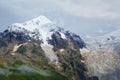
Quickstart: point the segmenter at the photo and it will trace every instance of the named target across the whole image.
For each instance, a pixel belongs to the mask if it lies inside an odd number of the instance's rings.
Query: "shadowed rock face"
[[[82,57],[79,51],[79,47],[75,45],[71,41],[69,42],[66,40],[60,38],[56,36],[55,35],[56,41],[54,46],[53,44],[53,46],[49,44],[51,46],[46,45],[42,45],[42,43],[40,42],[34,42],[34,40],[30,41],[24,41],[22,42],[16,39],[12,39],[12,42],[9,42],[9,39],[5,41],[6,40],[0,39],[0,40],[4,40],[2,41],[6,42],[7,46],[1,46],[0,51],[1,51],[0,58],[1,62],[3,60],[4,62],[2,63],[8,63],[6,62],[8,61],[4,60],[9,58],[9,60],[12,64],[13,62],[18,60],[22,62],[24,64],[30,64],[35,65],[40,68],[44,68],[45,66],[45,70],[52,70],[52,69],[58,73],[59,73],[66,77],[67,78],[77,80],[86,80],[86,76],[84,74],[85,69],[85,65],[81,62]],[[60,39],[64,41],[66,45],[65,48],[59,44],[59,41]],[[23,43],[27,43],[26,44],[19,47],[18,46]],[[57,49],[54,52],[53,48]],[[14,52],[14,55],[11,55],[12,52]],[[16,44],[18,48],[16,50]],[[62,49],[62,54],[61,51],[61,47]],[[71,43],[72,45],[69,44]],[[60,47],[55,47],[58,46]],[[20,58],[17,58],[18,57]],[[49,60],[50,59],[52,60]]]
[[[49,42],[49,44],[53,45],[53,48],[58,57],[59,62],[56,68],[58,69],[58,72],[62,73],[67,76],[71,77],[73,80],[86,80],[86,76],[84,75],[84,71],[86,71],[85,66],[81,61],[82,57],[79,51],[79,49],[85,47],[85,45],[83,44],[85,44],[80,37],[74,34],[75,35],[66,35],[66,39],[63,39],[59,33],[60,32],[56,32],[52,35],[52,39],[48,40]],[[61,51],[62,49],[62,53]]]
[[[23,61],[23,63],[32,64],[38,66],[36,67],[44,68],[44,66],[46,70],[53,70],[71,80],[86,80],[86,75],[85,77],[84,71],[86,71],[85,65],[81,62],[82,58],[81,54],[80,53],[79,49],[85,47],[85,44],[83,40],[77,35],[70,32],[68,33],[70,34],[66,34],[67,32],[64,35],[64,36],[58,31],[53,31],[52,36],[47,39],[46,39],[48,43],[43,43],[42,40],[37,40],[24,33],[20,32],[21,33],[16,32],[12,32],[6,31],[2,33],[1,34],[0,36],[3,38],[0,38],[0,41],[3,43],[0,43],[0,45],[2,48],[0,48],[1,52],[0,57],[2,57],[4,54],[6,58],[0,58],[1,59],[7,63],[4,59],[9,58],[9,60],[13,63],[14,58],[17,60],[17,59],[21,59],[18,61]],[[14,54],[12,55],[10,55],[13,53],[14,51]],[[20,57],[21,58],[16,58],[16,57]],[[23,45],[24,43],[26,45]],[[3,47],[5,49],[2,49]],[[20,45],[21,43],[22,45]],[[14,56],[12,57],[10,56]]]
[[[85,42],[80,38],[81,37],[73,33],[66,31],[65,33],[66,39],[64,39],[62,38],[60,33],[58,32],[54,32],[54,33],[51,37],[53,38],[49,40],[48,39],[49,44],[53,45],[56,49],[62,49],[62,48],[66,49],[68,45],[68,44],[72,44],[73,47],[78,48],[82,48],[86,46]]]
[[[91,76],[93,77],[89,77],[88,80],[98,80],[100,79],[96,76]]]

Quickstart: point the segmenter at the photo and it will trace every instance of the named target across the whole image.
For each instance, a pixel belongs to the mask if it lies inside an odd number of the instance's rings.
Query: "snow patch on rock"
[[[57,61],[58,61],[58,57],[57,56],[53,50],[53,46],[48,44],[41,44],[41,46],[44,51],[46,56],[50,61],[50,62]]]

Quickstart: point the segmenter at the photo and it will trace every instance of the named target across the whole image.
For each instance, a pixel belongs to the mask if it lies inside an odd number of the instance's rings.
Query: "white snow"
[[[12,25],[10,26],[14,28],[12,28],[13,31],[17,30],[23,30],[23,28],[27,30],[32,31],[36,29],[41,29],[43,27],[40,27],[46,24],[52,24],[52,22],[44,16],[40,16],[36,18],[29,21],[27,21],[23,23],[15,23]],[[20,29],[18,29],[18,28],[19,28]]]
[[[9,31],[22,32],[26,34],[26,35],[30,35],[28,36],[35,38],[33,39],[37,39],[39,36],[39,39],[43,41],[43,43],[45,43],[46,45],[48,37],[50,40],[51,38],[51,34],[52,36],[53,32],[57,31],[60,33],[62,38],[65,39],[66,39],[66,35],[65,37],[64,32],[62,32],[58,31],[59,29],[60,28],[56,26],[52,21],[48,19],[44,16],[40,16],[36,18],[29,21],[27,21],[23,23],[17,23],[13,24],[10,26],[8,28]],[[51,31],[52,30],[54,31]],[[35,36],[36,35],[38,36]]]
[[[20,47],[23,45],[26,45],[28,43],[22,43],[24,44],[15,45],[11,54],[14,55],[15,55],[15,53],[19,48]]]
[[[66,36],[64,34],[60,32],[61,37],[64,39],[66,39]]]
[[[22,44],[18,45],[15,45],[11,54],[14,55],[15,55],[15,53]]]
[[[97,46],[102,45],[111,44],[115,43],[120,42],[120,30],[116,30],[118,31],[114,31],[110,33],[106,34],[102,36],[93,37],[85,38],[84,39],[86,43],[93,45],[99,45]]]
[[[41,46],[44,51],[46,56],[50,61],[50,62],[57,61],[58,61],[58,57],[57,56],[53,50],[53,46],[48,44],[41,44]]]
[[[16,52],[18,49],[22,44],[18,45],[15,45],[13,51],[14,52]]]

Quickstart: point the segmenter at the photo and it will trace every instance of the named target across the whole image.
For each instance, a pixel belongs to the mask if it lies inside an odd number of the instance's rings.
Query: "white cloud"
[[[5,5],[6,3],[6,7],[11,9],[16,14],[21,15],[25,14],[26,15],[30,15],[28,14],[33,13],[33,15],[37,15],[42,12],[47,12],[54,10],[58,10],[66,12],[69,14],[80,17],[89,18],[99,18],[110,19],[114,19],[120,17],[118,11],[117,11],[112,7],[116,7],[111,5],[113,4],[109,2],[113,2],[112,1],[102,0],[8,0],[10,1],[6,0],[2,0],[4,1],[1,1],[1,4]],[[120,2],[119,0],[117,0],[115,1]],[[111,10],[112,9],[114,10]]]
[[[114,11],[110,11],[111,8],[115,6],[110,5],[109,2],[105,2],[104,0],[78,0],[80,1],[76,0],[68,0],[62,1],[58,0],[60,1],[55,0],[58,5],[61,6],[64,11],[66,11],[71,14],[76,16],[88,18],[108,18],[108,19],[112,18],[112,19],[120,17],[119,15],[120,14]],[[75,2],[76,1],[78,2]]]

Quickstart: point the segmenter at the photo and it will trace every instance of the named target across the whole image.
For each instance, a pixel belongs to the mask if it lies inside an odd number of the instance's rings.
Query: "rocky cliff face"
[[[118,33],[120,32],[119,30],[114,32],[113,32],[100,37],[93,38],[89,39],[86,40],[86,44],[87,44],[86,48],[81,49],[81,53],[85,58],[85,63],[88,69],[88,73],[87,73],[91,78],[91,76],[95,76],[99,78],[99,80],[118,80],[120,79],[119,74],[120,76],[120,64],[119,66],[120,60],[120,51],[119,53],[120,47],[119,48],[120,44],[120,37]]]
[[[85,66],[81,60],[82,60],[82,57],[79,50],[80,49],[84,48],[86,46],[84,42],[79,36],[75,34],[58,27],[51,21],[45,17],[44,16],[40,16],[40,17],[34,19],[30,21],[28,21],[24,23],[16,23],[14,24],[9,26],[5,31],[0,33],[0,66],[3,66],[1,67],[0,68],[0,76],[6,80],[11,79],[12,79],[11,76],[14,78],[19,75],[21,75],[30,71],[30,75],[24,75],[26,79],[27,78],[29,78],[26,76],[31,76],[31,72],[32,73],[39,75],[46,80],[86,80],[85,72],[86,70]],[[41,79],[34,75],[32,80],[41,80]],[[17,74],[18,71],[21,74]],[[44,74],[50,75],[48,76],[42,74]],[[1,74],[4,73],[4,75]],[[21,76],[22,78],[24,77],[22,76]],[[20,68],[17,67],[19,66]]]

